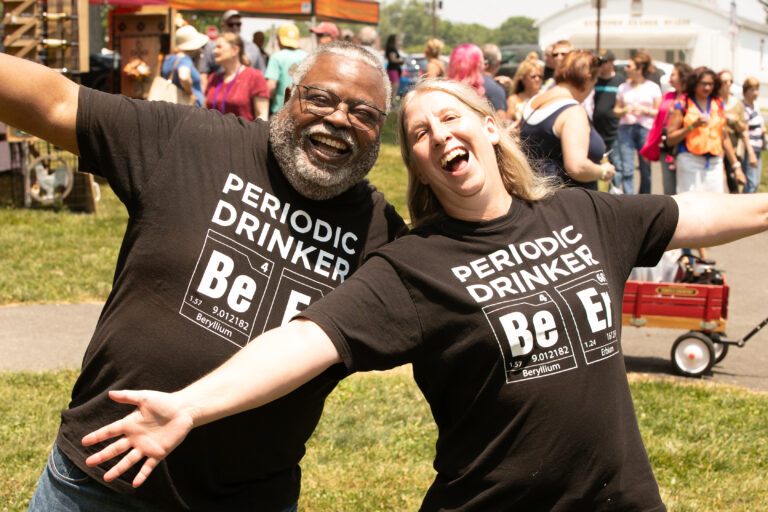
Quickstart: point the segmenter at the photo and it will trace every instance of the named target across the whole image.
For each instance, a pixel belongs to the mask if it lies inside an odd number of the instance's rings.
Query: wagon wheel
[[[28,173],[30,177],[30,196],[35,200],[43,204],[50,204],[62,200],[72,191],[74,176],[71,168],[64,158],[55,154],[48,154],[37,157],[28,164]]]
[[[717,342],[712,343],[714,346],[715,364],[719,363],[725,358],[728,352],[729,346],[728,344]]]
[[[706,335],[699,332],[691,331],[677,338],[673,344],[671,352],[671,361],[676,372],[684,376],[699,377],[709,371],[715,362],[715,349],[712,340]]]
[[[714,364],[721,362],[726,356],[729,349],[729,345],[720,341],[725,335],[725,333],[710,333],[707,334],[713,343],[714,349],[714,355],[715,357]]]

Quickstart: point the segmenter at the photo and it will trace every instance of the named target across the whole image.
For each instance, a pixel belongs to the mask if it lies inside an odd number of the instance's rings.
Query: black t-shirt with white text
[[[665,510],[641,439],[634,412],[620,346],[622,297],[625,282],[633,266],[653,265],[660,258],[676,227],[678,210],[675,201],[665,196],[617,196],[580,189],[565,189],[538,203],[515,200],[508,214],[495,220],[473,223],[448,218],[422,228],[378,250],[350,280],[300,314],[320,325],[333,341],[349,371],[380,370],[412,362],[415,380],[429,403],[439,431],[434,466],[438,474],[424,500],[421,510],[434,511]]]
[[[82,372],[75,385],[68,410],[62,411],[62,422],[57,441],[64,453],[92,477],[101,480],[103,468],[86,468],[83,460],[97,449],[80,446],[84,434],[126,415],[133,408],[110,401],[106,393],[110,389],[178,390],[216,368],[258,334],[280,325],[348,278],[371,251],[392,239],[403,227],[402,218],[366,180],[338,197],[324,201],[312,201],[298,194],[283,176],[268,144],[268,125],[205,109],[129,99],[81,88],[78,107],[77,133],[82,169],[105,177],[128,211],[129,220],[117,262],[113,286],[84,357]],[[298,500],[300,481],[299,462],[322,411],[325,398],[347,371],[338,364],[297,390],[267,406],[195,429],[137,491],[130,486],[131,474],[107,485],[121,493],[135,493],[165,510],[280,510]]]

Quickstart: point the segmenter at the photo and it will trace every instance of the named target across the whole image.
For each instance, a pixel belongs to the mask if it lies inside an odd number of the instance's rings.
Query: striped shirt
[[[763,148],[763,141],[764,121],[762,116],[756,106],[757,105],[750,106],[745,103],[744,105],[746,122],[748,127],[748,136],[750,144],[755,152],[760,152]]]

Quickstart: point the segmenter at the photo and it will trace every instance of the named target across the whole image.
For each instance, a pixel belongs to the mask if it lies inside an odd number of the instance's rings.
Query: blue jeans
[[[757,166],[754,167],[749,165],[749,159],[747,155],[742,162],[742,168],[746,176],[747,184],[742,188],[742,193],[755,193],[760,183],[762,164],[761,152],[759,150],[755,150],[757,158]]]
[[[619,125],[618,130],[618,140],[620,159],[621,162],[615,178],[615,184],[622,187],[625,194],[635,194],[634,179],[635,155],[643,146],[647,137],[649,130],[638,124],[630,125]],[[651,191],[651,174],[650,163],[642,157],[638,155],[640,174],[640,194],[649,194]]]
[[[99,483],[88,476],[73,463],[54,443],[45,468],[39,480],[37,488],[29,505],[28,512],[67,512],[71,511],[86,512],[161,512],[161,510],[153,507],[134,497],[120,494]],[[297,505],[294,505],[281,512],[297,512]]]

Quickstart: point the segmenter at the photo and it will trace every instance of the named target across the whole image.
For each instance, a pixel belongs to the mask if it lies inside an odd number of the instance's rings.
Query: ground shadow
[[[673,371],[672,366],[669,360],[657,357],[647,357],[629,356],[625,355],[624,358],[627,371],[630,372],[647,373],[669,375],[675,375]]]

